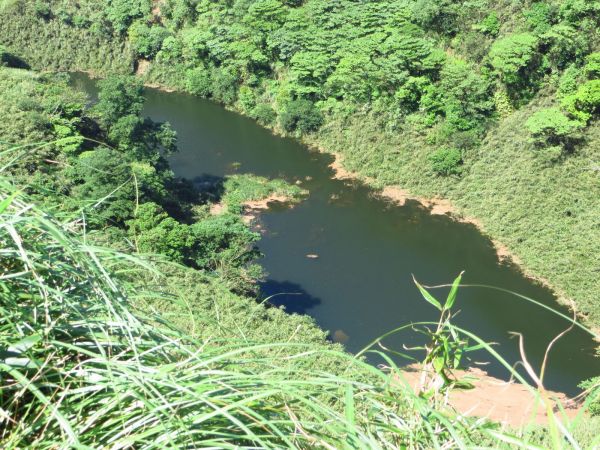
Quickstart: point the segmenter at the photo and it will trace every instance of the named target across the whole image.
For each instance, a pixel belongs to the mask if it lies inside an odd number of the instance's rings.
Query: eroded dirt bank
[[[540,395],[533,392],[525,386],[517,382],[507,382],[488,375],[485,371],[475,368],[465,371],[456,372],[457,377],[468,379],[475,387],[469,390],[453,390],[448,399],[449,406],[461,414],[468,417],[480,417],[512,427],[519,428],[532,423],[543,425],[547,424],[549,420],[547,407]],[[573,418],[580,412],[580,405],[562,393],[546,391],[545,396],[549,402],[552,410],[558,419],[564,422],[564,413],[569,418]],[[401,379],[417,392],[421,375],[420,366],[412,365],[402,371]]]

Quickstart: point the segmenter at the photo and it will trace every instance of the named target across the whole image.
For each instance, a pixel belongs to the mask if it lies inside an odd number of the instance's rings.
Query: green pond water
[[[169,121],[178,134],[180,152],[169,159],[174,172],[203,186],[218,181],[230,173],[248,173],[300,183],[310,194],[302,203],[290,209],[276,204],[258,218],[263,235],[258,245],[264,256],[260,262],[268,274],[261,286],[262,296],[273,296],[271,303],[285,307],[291,313],[309,314],[335,339],[343,341],[349,351],[358,351],[380,335],[408,323],[437,319],[436,310],[422,299],[412,280],[412,273],[422,284],[435,285],[451,282],[461,270],[465,270],[464,283],[496,286],[525,295],[568,314],[567,310],[558,306],[551,291],[524,277],[515,266],[499,263],[492,243],[473,226],[456,222],[445,216],[433,216],[415,202],[399,207],[375,197],[372,190],[356,182],[332,179],[331,156],[311,151],[297,141],[275,136],[252,121],[208,101],[183,94],[148,89],[144,115],[158,121]],[[508,332],[523,333],[527,357],[536,368],[540,366],[547,344],[569,325],[568,321],[510,294],[484,288],[461,288],[455,308],[460,311],[454,322],[488,341],[497,343],[496,349],[512,364],[519,362],[518,340]],[[577,392],[576,384],[583,379],[600,374],[600,359],[594,357],[595,342],[583,330],[574,329],[558,342],[551,351],[546,377],[546,387],[572,394]],[[414,332],[407,331],[384,340],[388,348],[398,350],[420,342]],[[479,352],[474,359],[491,363],[483,368],[493,375],[506,379],[508,372],[484,352]],[[73,83],[94,96],[94,83],[82,75],[74,75]],[[448,290],[440,289],[433,293],[444,298]],[[306,258],[310,254],[318,255],[317,259]],[[373,363],[381,362],[373,355]]]

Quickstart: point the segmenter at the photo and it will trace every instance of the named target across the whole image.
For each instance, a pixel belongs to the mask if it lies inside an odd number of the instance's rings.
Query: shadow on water
[[[269,299],[270,304],[277,307],[284,307],[288,313],[305,314],[310,314],[310,310],[319,305],[322,301],[318,298],[312,296],[298,284],[288,281],[276,281],[271,278],[260,284],[261,290],[264,297]]]
[[[333,340],[344,342],[348,351],[358,351],[378,337],[405,324],[437,320],[437,311],[422,299],[413,282],[413,275],[424,285],[449,284],[462,270],[466,271],[463,283],[501,287],[535,299],[568,315],[568,310],[558,304],[552,292],[527,278],[513,264],[500,264],[492,243],[472,225],[456,222],[445,216],[436,216],[414,202],[398,207],[376,197],[372,190],[359,183],[332,179],[331,157],[311,151],[296,141],[275,136],[252,121],[209,102],[183,94],[161,92],[148,89],[146,95],[145,114],[157,121],[169,121],[178,134],[180,151],[168,159],[175,174],[203,186],[216,186],[217,198],[222,177],[235,173],[251,173],[272,178],[282,178],[309,190],[310,196],[294,208],[275,207],[261,215],[261,225],[267,230],[258,245],[264,256],[260,262],[270,275],[263,285],[263,295],[286,294],[272,298],[274,303],[285,306],[289,311],[310,314],[322,328],[329,331]],[[556,335],[568,327],[568,321],[508,293],[479,287],[460,289],[456,307],[459,312],[454,322],[487,341],[497,343],[497,349],[511,365],[520,361],[518,342],[509,332],[523,333],[528,359],[538,368],[547,346]],[[574,329],[556,344],[551,351],[546,377],[547,388],[574,394],[580,381],[600,374],[600,358],[594,358],[596,343],[582,330]],[[405,332],[385,340],[389,348],[398,350],[419,343],[416,333]],[[476,358],[490,363],[485,369],[495,376],[506,377],[506,369],[481,352]],[[79,76],[74,83],[93,91],[92,82]],[[444,298],[448,289],[438,289],[434,295]]]
[[[195,188],[200,192],[201,196],[205,201],[209,201],[217,203],[220,202],[225,192],[224,184],[226,180],[226,177],[210,174],[202,174],[191,179],[191,180]]]

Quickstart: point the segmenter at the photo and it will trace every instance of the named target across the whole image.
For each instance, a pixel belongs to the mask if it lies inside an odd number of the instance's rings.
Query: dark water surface
[[[347,337],[345,344],[350,351],[358,351],[378,336],[407,323],[437,319],[436,310],[421,298],[412,280],[412,273],[423,284],[433,285],[451,282],[461,270],[466,270],[463,283],[491,285],[511,290],[558,308],[551,292],[527,279],[513,266],[499,264],[492,243],[472,225],[457,223],[444,216],[433,216],[413,202],[399,208],[374,197],[371,190],[358,183],[332,179],[331,157],[310,151],[295,140],[276,137],[250,120],[205,100],[182,94],[147,90],[144,114],[158,121],[169,121],[178,134],[180,152],[169,159],[176,175],[200,182],[229,174],[250,172],[261,176],[282,178],[293,183],[299,180],[311,193],[305,201],[292,209],[276,205],[261,216],[260,221],[266,231],[258,245],[265,256],[260,262],[269,274],[262,286],[264,296],[278,294],[272,301],[291,312],[308,314],[333,335]],[[528,359],[538,369],[549,341],[569,325],[567,321],[509,294],[482,288],[463,288],[454,307],[461,310],[454,323],[498,344],[497,349],[511,364],[519,360],[518,340],[509,336],[510,331],[523,333]],[[546,376],[546,388],[574,393],[579,380],[600,374],[600,359],[593,357],[595,344],[588,334],[575,328],[552,348]],[[398,349],[415,343],[414,333],[406,332],[384,341],[389,348]],[[94,92],[93,83],[78,74],[73,82],[89,92]],[[495,376],[506,378],[506,371],[495,362],[485,369]],[[438,290],[433,293],[444,299],[447,290]],[[317,254],[319,259],[308,259],[306,254]],[[479,353],[479,360],[489,359],[485,353]]]

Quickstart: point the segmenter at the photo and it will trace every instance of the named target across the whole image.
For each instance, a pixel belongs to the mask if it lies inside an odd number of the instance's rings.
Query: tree
[[[586,58],[586,63],[583,69],[585,75],[590,79],[600,79],[600,52],[590,53]]]
[[[498,35],[499,31],[500,31],[501,23],[496,12],[493,11],[487,15],[480,23],[474,26],[474,28],[484,34],[486,34],[494,37]]]
[[[306,133],[317,130],[320,126],[322,124],[323,118],[320,112],[311,101],[304,99],[297,99],[289,102],[285,105],[280,116],[280,122],[282,127],[289,132],[297,130],[302,133]]]
[[[579,121],[571,120],[557,108],[548,108],[536,112],[526,121],[526,126],[530,134],[531,140],[537,147],[542,148],[556,147],[565,148],[570,148],[574,138],[574,133],[583,126]]]
[[[439,85],[443,100],[443,107],[448,124],[457,130],[465,131],[479,127],[491,113],[494,107],[493,101],[491,97],[491,84],[482,77],[466,62],[456,59],[449,59],[444,66],[440,74],[440,81]]]
[[[535,70],[537,65],[536,60],[538,44],[538,38],[532,34],[526,33],[522,33],[505,37],[496,41],[491,48],[488,57],[489,62],[494,72],[506,85],[518,87],[520,85],[527,84],[527,80]]]
[[[157,123],[151,120],[140,117],[144,102],[142,83],[134,77],[128,76],[113,76],[99,82],[100,91],[98,96],[99,100],[92,110],[99,118],[102,125],[106,130],[109,141],[120,149],[130,160],[151,162],[158,165],[161,161],[161,150],[168,154],[177,151],[176,134],[168,123]]]
[[[98,103],[94,106],[93,110],[99,117],[102,124],[109,129],[121,118],[127,116],[139,116],[143,108],[144,101],[143,94],[143,84],[133,76],[112,76],[98,82],[98,86],[100,90],[98,96]]]
[[[600,113],[600,79],[596,79],[594,80],[590,80],[581,85],[574,94],[566,96],[563,100],[563,105],[568,112],[576,118],[584,123],[587,122]]]
[[[139,252],[161,254],[173,261],[181,264],[192,261],[195,239],[189,225],[181,224],[171,217],[156,203],[150,202],[139,205],[135,212],[135,217],[127,222],[130,235]]]
[[[202,97],[209,97],[212,89],[211,73],[202,66],[199,66],[194,68],[187,70],[185,76],[185,86],[187,91],[192,94]]]
[[[120,33],[124,33],[132,22],[136,19],[144,17],[149,15],[151,11],[151,0],[108,0],[106,10],[106,15],[116,31]]]
[[[211,74],[212,83],[212,87],[211,89],[213,98],[221,103],[228,105],[235,103],[237,98],[238,82],[239,77],[234,68],[228,67],[222,67],[213,70]]]
[[[155,25],[150,26],[144,21],[135,21],[128,30],[129,39],[134,50],[138,55],[148,59],[153,59],[161,49],[163,42],[170,34],[168,30],[161,26]]]

